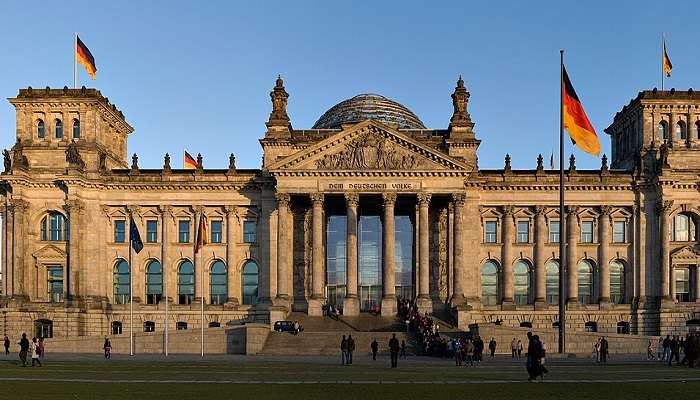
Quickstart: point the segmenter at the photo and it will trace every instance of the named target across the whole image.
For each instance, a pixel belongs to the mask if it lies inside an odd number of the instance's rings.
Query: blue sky
[[[259,168],[261,156],[260,143],[270,109],[269,93],[279,72],[290,95],[288,109],[294,128],[309,128],[324,111],[342,100],[364,92],[380,93],[407,106],[430,128],[446,128],[452,111],[450,95],[461,73],[471,94],[469,108],[481,146],[479,152],[480,168],[501,168],[507,151],[513,158],[513,168],[534,168],[537,153],[550,154],[558,131],[559,49],[564,47],[568,72],[608,155],[610,146],[604,130],[616,112],[641,90],[660,86],[660,34],[665,30],[674,71],[666,86],[684,90],[700,86],[697,74],[700,54],[697,50],[700,10],[693,2],[623,1],[441,2],[297,1],[269,2],[189,1],[105,2],[96,1],[50,2],[38,8],[25,1],[5,1],[0,19],[3,58],[0,64],[0,96],[13,97],[21,87],[61,87],[72,84],[73,34],[76,30],[95,56],[98,70],[97,81],[90,81],[85,71],[79,70],[79,84],[96,87],[122,110],[135,130],[129,140],[129,153],[139,153],[141,167],[160,168],[164,152],[172,153],[174,166],[181,166],[182,150],[203,154],[205,167],[226,167],[228,153],[236,154],[238,167]],[[14,144],[15,120],[13,106],[6,102],[0,108],[1,148]],[[576,150],[578,168],[599,168],[600,160]]]

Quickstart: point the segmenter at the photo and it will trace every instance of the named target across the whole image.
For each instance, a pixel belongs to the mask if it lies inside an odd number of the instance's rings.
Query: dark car
[[[274,325],[273,330],[277,332],[294,332],[294,322],[292,321],[276,321]]]

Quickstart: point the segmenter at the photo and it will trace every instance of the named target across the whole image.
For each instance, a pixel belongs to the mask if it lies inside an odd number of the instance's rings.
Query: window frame
[[[46,125],[42,118],[38,118],[36,122],[36,130],[37,138],[42,140],[46,139]]]
[[[673,268],[673,280],[675,295],[675,300],[680,303],[691,302],[692,300],[691,293],[692,295],[691,278],[691,273],[690,269],[686,266],[677,266]],[[688,279],[680,280],[678,278],[679,273],[685,273],[687,278]],[[679,290],[679,282],[685,282],[684,286],[688,289],[683,290]]]
[[[532,296],[532,267],[528,261],[521,259],[514,263],[513,268],[513,289],[514,296],[513,300],[515,305],[526,305],[531,304]],[[518,293],[518,288],[522,289],[523,285],[519,284],[517,278],[524,276],[526,279],[526,284],[524,285],[526,293]],[[525,272],[520,274],[517,270],[520,266],[524,266]]]
[[[492,260],[488,260],[483,264],[481,265],[480,272],[480,281],[481,295],[482,305],[498,305],[500,301],[500,287],[501,283],[500,274],[500,265],[496,261]],[[484,280],[484,276],[495,277],[495,284],[491,284],[485,285]],[[495,287],[495,294],[491,293],[487,296],[485,294],[484,287]],[[495,272],[490,272],[486,275],[485,269],[487,265],[495,267]]]
[[[622,304],[626,303],[625,299],[626,293],[626,272],[625,263],[620,260],[614,260],[609,263],[609,268],[610,279],[609,277],[610,286],[609,290],[610,292],[610,302],[614,304]],[[618,265],[620,270],[619,285],[619,294],[617,290],[613,290],[614,287],[617,286],[613,279],[614,271]]]
[[[179,263],[177,271],[177,284],[178,304],[183,305],[191,305],[194,301],[196,294],[196,271],[193,263],[189,260],[185,259]],[[183,272],[183,267],[187,266],[191,268],[191,272]],[[183,281],[183,278],[189,278],[189,281]]]
[[[223,243],[223,219],[211,219],[210,222],[210,243],[214,243],[218,244]],[[214,229],[216,223],[218,226],[218,231]]]
[[[243,221],[243,227],[242,231],[243,237],[242,239],[244,244],[245,243],[253,244],[257,243],[257,220],[248,219]],[[247,228],[251,226],[254,228],[250,232]]]
[[[147,219],[146,222],[146,243],[158,243],[158,233],[159,223],[157,219]],[[153,227],[152,224],[155,224],[155,229],[153,230],[149,229]]]
[[[596,279],[596,274],[595,265],[588,260],[580,260],[576,265],[578,277],[577,284],[578,300],[580,304],[593,304],[596,291],[596,287],[595,283]],[[585,293],[581,290],[582,286],[582,272],[580,266],[583,264],[587,265],[590,270],[585,273],[590,276],[590,282],[583,282],[584,285],[589,287],[589,290]]]
[[[114,243],[126,243],[126,219],[115,219],[113,223],[114,233]],[[119,229],[120,224],[122,229]]]
[[[498,221],[494,219],[490,220],[484,220],[484,243],[493,244],[498,243]],[[493,226],[493,232],[489,232],[489,226]],[[492,234],[492,239],[491,237]]]
[[[613,220],[612,233],[612,242],[617,244],[622,243],[627,243],[627,221],[622,219]],[[619,233],[616,229],[621,223],[622,229],[622,233],[621,231],[622,239],[618,240]]]
[[[595,243],[595,221],[588,219],[581,221],[580,226],[579,238],[579,242],[585,244],[590,244]],[[590,226],[590,235],[590,240],[585,240],[587,237],[583,235],[588,235],[589,233],[584,232],[584,226]]]
[[[47,292],[48,302],[53,303],[59,303],[63,302],[65,294],[65,269],[63,265],[51,265],[46,267],[46,272]],[[53,290],[56,285],[60,286],[61,291],[55,291]],[[52,274],[53,271],[58,271],[60,274]]]
[[[163,267],[159,260],[151,259],[146,265],[145,276],[146,280],[145,284],[146,304],[151,305],[157,305],[162,301],[163,297]],[[158,264],[159,270],[156,272],[151,272],[150,269],[153,264]],[[159,276],[160,276],[160,281],[151,283],[149,278]],[[152,288],[159,286],[160,288],[160,293],[156,293],[156,290],[151,290]]]
[[[526,244],[530,242],[530,219],[519,219],[516,223],[516,243]],[[525,226],[525,232],[521,231],[521,227]]]
[[[559,242],[561,238],[561,226],[560,219],[552,219],[549,221],[548,228],[548,243],[559,243]],[[555,224],[557,228],[556,231],[553,231],[552,226]],[[556,240],[552,240],[554,235],[556,235]]]
[[[65,137],[63,129],[63,123],[61,119],[56,118],[54,122],[54,134],[56,139],[64,139]]]
[[[241,293],[242,297],[241,302],[244,305],[255,305],[258,303],[258,299],[260,287],[260,266],[256,261],[249,259],[244,262],[244,263],[241,269]],[[255,284],[247,283],[245,278],[256,276]],[[250,266],[255,266],[255,272],[246,272],[246,269]],[[247,294],[246,288],[254,288],[254,294]]]
[[[72,138],[75,139],[80,139],[81,137],[81,127],[80,120],[76,118],[73,119],[72,134]]]
[[[228,269],[226,265],[222,260],[217,259],[212,262],[209,273],[210,277],[209,281],[210,287],[210,304],[215,305],[221,305],[227,303],[228,291]],[[224,277],[223,283],[219,282],[214,282],[214,277]],[[215,268],[219,265],[223,266],[223,272],[215,272]],[[214,288],[223,288],[222,293],[215,292]]]
[[[131,269],[127,261],[123,259],[119,259],[114,265],[113,272],[113,304],[129,304],[131,295],[130,291],[131,289]],[[126,264],[127,272],[122,272],[119,267]],[[122,283],[119,277],[127,277],[126,283]]]
[[[188,219],[178,219],[178,243],[183,244],[191,243],[191,221],[188,217]],[[187,230],[183,230],[184,226],[186,226]]]

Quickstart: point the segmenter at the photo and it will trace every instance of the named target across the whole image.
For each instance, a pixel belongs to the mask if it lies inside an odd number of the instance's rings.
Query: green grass
[[[0,399],[113,399],[130,398],[153,399],[249,398],[262,399],[323,399],[327,400],[350,399],[449,399],[470,397],[501,399],[654,399],[665,398],[672,393],[674,398],[695,398],[700,391],[700,369],[691,370],[685,367],[669,367],[657,363],[632,362],[597,365],[589,360],[552,360],[545,383],[527,383],[523,365],[506,360],[488,361],[483,366],[456,368],[452,362],[429,359],[410,360],[400,363],[400,369],[388,369],[388,360],[384,359],[373,362],[363,359],[352,366],[342,366],[330,359],[305,362],[220,358],[202,360],[190,359],[161,361],[136,359],[69,361],[46,360],[42,368],[21,368],[13,361],[0,361],[0,378],[41,379],[33,381],[0,381]],[[365,381],[374,383],[345,384],[334,381]],[[70,382],[74,379],[99,380],[104,382]],[[464,381],[480,383],[454,384],[449,381]],[[610,380],[610,382],[579,382],[589,380]],[[435,380],[441,383],[410,383]],[[319,383],[295,383],[302,381]],[[70,381],[49,381],[53,379]]]

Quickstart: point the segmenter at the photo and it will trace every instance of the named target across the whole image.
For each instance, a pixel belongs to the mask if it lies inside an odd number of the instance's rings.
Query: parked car
[[[276,321],[274,324],[273,330],[277,332],[289,332],[293,333],[294,331],[294,322],[292,321]]]

